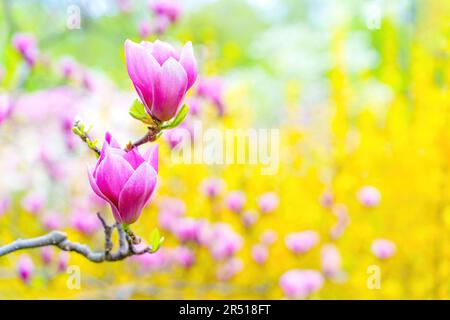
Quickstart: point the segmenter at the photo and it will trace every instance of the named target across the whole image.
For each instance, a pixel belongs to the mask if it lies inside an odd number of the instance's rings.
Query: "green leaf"
[[[147,114],[145,110],[144,105],[137,100],[135,100],[129,111],[129,114],[134,118],[143,122],[147,124],[154,124],[154,122],[151,117]]]
[[[160,233],[158,228],[154,228],[151,233],[150,236],[150,241],[152,248],[152,252],[156,252],[160,247],[164,240],[164,237],[162,237],[161,238]]]
[[[180,109],[176,116],[170,121],[165,123],[161,128],[164,129],[169,129],[174,128],[181,124],[183,122],[187,115],[189,111],[189,108],[185,103]]]

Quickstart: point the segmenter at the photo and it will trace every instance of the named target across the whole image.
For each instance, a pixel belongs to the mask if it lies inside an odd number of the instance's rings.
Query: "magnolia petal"
[[[111,201],[102,193],[97,184],[93,175],[93,171],[92,170],[88,168],[88,176],[91,187],[95,194],[110,204],[113,212],[113,214],[116,220],[121,217],[118,215],[118,211],[116,205]]]
[[[160,65],[162,65],[171,57],[177,60],[178,60],[178,55],[174,48],[169,44],[168,43],[157,40],[156,40],[151,48],[151,53],[152,55]]]
[[[185,70],[187,75],[188,81],[186,90],[190,89],[195,82],[197,78],[197,65],[193,50],[192,44],[190,41],[186,43],[181,52],[179,61]]]
[[[106,132],[105,135],[105,140],[109,146],[113,147],[114,148],[120,148],[120,146],[118,142],[110,133],[111,132]]]
[[[156,172],[158,172],[159,157],[158,156],[159,145],[157,144],[153,144],[147,149],[144,155],[145,160],[153,167]]]
[[[140,167],[136,170],[126,183],[120,194],[119,201],[119,210],[122,221],[127,224],[132,224],[138,219],[144,207],[149,200],[155,189],[157,178],[157,174],[148,162],[143,162]]]
[[[141,156],[136,147],[133,147],[132,149],[124,154],[124,157],[133,168],[135,170],[146,160]]]
[[[154,95],[153,106],[151,112],[157,118],[162,121],[167,121],[175,116],[182,101],[185,95],[187,86],[187,76],[183,67],[173,58],[169,58],[163,65],[158,72],[155,78],[153,90]]]
[[[142,101],[147,108],[151,108],[153,97],[152,85],[153,79],[159,68],[159,64],[153,57],[148,49],[143,45],[135,43],[130,40],[126,40],[125,45],[125,49],[126,65],[129,76],[132,81],[135,88]]]
[[[109,152],[109,148],[107,148],[105,157],[98,167],[95,178],[98,187],[105,196],[117,206],[119,198],[120,193],[123,187],[133,173],[134,171],[131,165],[122,157],[111,152]]]
[[[120,149],[120,146],[116,139],[108,132],[106,132],[105,135],[104,142],[102,146],[102,150],[101,150],[99,159],[94,170],[94,177],[96,174],[96,172],[99,165],[101,163],[105,156],[105,152],[107,147],[117,148]]]

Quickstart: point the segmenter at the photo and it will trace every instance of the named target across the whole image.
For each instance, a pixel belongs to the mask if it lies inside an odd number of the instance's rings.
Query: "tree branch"
[[[142,137],[133,143],[128,144],[126,148],[127,151],[131,150],[133,147],[137,147],[144,144],[148,142],[155,142],[158,137],[159,132],[160,134],[161,129],[158,127],[148,127],[148,130],[146,134]]]
[[[19,239],[9,244],[0,247],[0,257],[16,251],[27,249],[49,246],[55,246],[64,251],[75,252],[83,256],[92,262],[99,263],[106,261],[119,261],[134,255],[140,255],[148,252],[152,252],[151,246],[144,247],[143,249],[137,250],[133,247],[133,243],[127,239],[127,235],[120,224],[116,224],[112,226],[107,225],[104,219],[98,214],[100,220],[104,229],[105,235],[105,252],[93,252],[88,245],[69,241],[66,234],[60,231],[53,231],[45,235],[39,237],[27,239]],[[119,247],[117,252],[112,252],[113,246],[111,238],[112,233],[115,228],[117,228],[119,235]]]

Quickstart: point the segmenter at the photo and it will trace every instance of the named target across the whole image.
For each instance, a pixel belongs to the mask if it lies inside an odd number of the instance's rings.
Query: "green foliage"
[[[146,113],[145,108],[143,104],[137,100],[135,100],[129,111],[129,114],[134,118],[146,124],[153,125],[154,125],[154,122],[150,116]]]
[[[171,129],[176,127],[182,123],[186,117],[189,111],[189,108],[185,103],[180,109],[176,116],[171,120],[163,124],[161,128],[164,129]]]
[[[158,228],[154,228],[151,233],[150,236],[150,242],[152,249],[153,254],[155,252],[159,249],[163,242],[164,242],[165,238],[160,236],[160,232]]]

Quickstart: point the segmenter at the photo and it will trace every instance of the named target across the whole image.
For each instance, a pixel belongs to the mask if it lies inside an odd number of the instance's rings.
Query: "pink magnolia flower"
[[[205,98],[213,103],[217,109],[219,116],[223,116],[225,111],[225,107],[223,101],[223,95],[224,87],[222,79],[215,77],[211,77],[209,78],[205,78],[200,80],[197,87],[197,94],[200,96]]]
[[[197,76],[197,64],[195,59],[191,42],[186,43],[179,54],[169,43],[157,40],[153,43],[147,42],[142,42],[138,44],[130,40],[126,40],[125,45],[125,51],[127,70],[130,78],[138,94],[148,113],[161,121],[167,121],[175,116],[184,98],[187,91],[195,83]]]
[[[41,259],[44,265],[48,265],[52,262],[54,254],[53,248],[49,246],[46,246],[41,249]]]
[[[358,199],[361,204],[366,207],[374,207],[378,205],[381,199],[381,194],[378,189],[372,186],[364,186],[358,191],[357,196]]]
[[[263,194],[259,197],[258,202],[259,207],[263,214],[264,213],[269,213],[274,211],[278,208],[279,202],[279,197],[276,193],[272,192],[268,192]]]
[[[5,94],[0,94],[0,125],[11,115],[13,107],[13,104],[11,99],[9,95]]]
[[[200,187],[201,192],[206,196],[210,198],[216,198],[223,191],[224,187],[224,183],[222,179],[218,178],[208,178],[204,180],[203,180]]]
[[[69,260],[70,257],[68,252],[62,251],[64,252],[61,252],[58,258],[57,267],[58,272],[65,272],[68,266]]]
[[[35,37],[29,34],[23,33],[16,33],[13,37],[13,45],[15,49],[19,52],[28,64],[28,65],[33,66],[37,59],[38,53],[38,49]]]
[[[125,224],[131,224],[137,221],[143,209],[150,199],[154,192],[157,181],[158,159],[158,146],[156,145],[149,149],[143,157],[139,152],[137,147],[127,152],[121,149],[117,141],[107,132],[100,156],[94,169],[88,171],[90,184],[94,192],[110,204],[115,218],[117,222]]]
[[[89,212],[82,208],[76,208],[73,214],[71,222],[73,227],[79,232],[85,235],[91,235],[97,231],[101,226],[99,219],[96,215]]]
[[[221,281],[228,281],[243,269],[243,263],[240,259],[235,257],[226,262],[222,265],[218,267],[216,274],[217,278]]]
[[[23,199],[21,203],[23,208],[27,211],[35,215],[39,213],[42,209],[44,206],[44,202],[45,202],[44,198],[41,194],[32,192],[34,193],[30,193],[24,198]]]
[[[252,258],[257,264],[261,265],[265,264],[268,258],[269,254],[267,247],[264,245],[259,244],[254,246],[253,245],[251,252]]]
[[[182,246],[175,248],[175,259],[177,263],[178,264],[185,269],[188,269],[194,264],[195,260],[195,256],[192,250],[187,247],[183,246]]]
[[[322,247],[321,252],[321,263],[322,271],[326,277],[333,278],[337,277],[341,273],[342,261],[341,256],[336,246],[332,244],[327,244]]]
[[[287,298],[294,299],[304,299],[314,293],[318,291],[322,288],[324,280],[322,275],[318,271],[312,270],[306,270],[294,269],[289,271],[288,271],[282,275],[279,282],[280,286],[284,293]]]
[[[261,236],[261,242],[265,245],[271,245],[275,242],[277,238],[277,234],[275,231],[271,230],[265,230]]]
[[[32,260],[29,255],[23,254],[19,259],[17,266],[17,272],[19,277],[25,284],[29,284],[31,280],[34,270],[34,264]]]
[[[151,33],[151,27],[150,23],[146,20],[143,20],[139,23],[138,28],[139,34],[141,38],[147,38]]]
[[[317,232],[311,230],[307,230],[309,231],[297,232],[288,234],[285,238],[285,243],[289,250],[296,254],[301,254],[305,253],[314,247],[319,241],[319,236]]]
[[[371,248],[372,253],[379,259],[383,260],[391,257],[395,254],[396,250],[396,246],[395,243],[389,240],[385,239],[377,239],[373,241]]]
[[[150,0],[149,2],[149,6],[156,16],[161,16],[166,17],[172,22],[176,22],[178,19],[181,13],[181,7],[179,3],[175,0]]]
[[[228,195],[226,199],[226,204],[229,210],[235,212],[235,213],[239,213],[242,211],[245,204],[246,200],[245,194],[241,191],[231,191]]]

